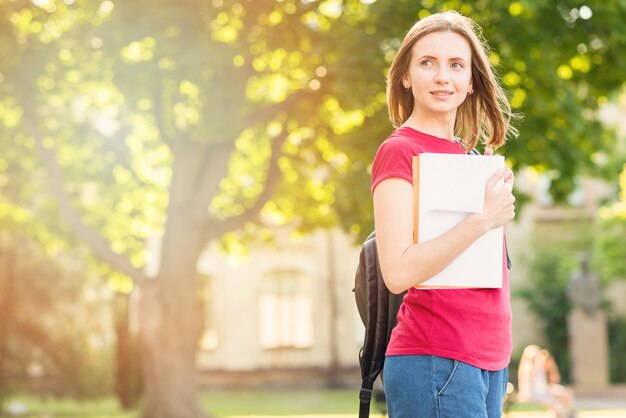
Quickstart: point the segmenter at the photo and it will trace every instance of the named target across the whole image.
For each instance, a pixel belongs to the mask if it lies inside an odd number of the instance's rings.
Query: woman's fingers
[[[507,183],[511,183],[512,186],[514,182],[514,175],[512,171],[507,167],[506,169],[505,167],[504,182]],[[494,154],[494,149],[490,147],[486,147],[485,150],[484,155],[489,156],[493,156]]]
[[[504,178],[505,174],[505,169],[501,169],[497,171],[488,179],[487,184],[490,188],[494,188],[497,184],[500,181]]]
[[[514,181],[514,176],[513,171],[506,167],[504,177],[504,182],[506,183],[510,183],[512,188]]]

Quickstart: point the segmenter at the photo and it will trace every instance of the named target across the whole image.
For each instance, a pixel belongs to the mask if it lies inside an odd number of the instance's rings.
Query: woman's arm
[[[512,172],[503,170],[494,174],[486,183],[484,213],[471,214],[449,231],[434,239],[418,244],[413,244],[413,186],[405,180],[397,178],[387,179],[378,184],[373,195],[378,254],[382,273],[388,288],[395,294],[415,286],[432,277],[443,269],[478,238],[491,229],[502,226],[515,216],[514,205],[515,198],[512,194]],[[503,177],[507,181],[501,186],[496,185]]]

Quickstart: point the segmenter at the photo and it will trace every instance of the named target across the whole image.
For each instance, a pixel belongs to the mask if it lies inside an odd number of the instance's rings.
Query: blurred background
[[[512,261],[511,280],[514,314],[514,356],[509,373],[515,391],[523,348],[533,343],[549,349],[559,367],[562,383],[585,395],[626,394],[626,132],[626,5],[625,1],[531,0],[418,1],[408,0],[0,0],[0,409],[9,415],[180,418],[260,413],[357,413],[360,378],[358,355],[364,331],[351,293],[361,241],[373,230],[369,168],[377,147],[392,131],[385,107],[385,73],[403,37],[416,20],[443,9],[456,9],[478,21],[492,49],[490,56],[517,112],[524,116],[517,125],[521,135],[499,150],[517,176],[518,219],[506,231]],[[570,284],[580,279],[595,286],[572,295]]]

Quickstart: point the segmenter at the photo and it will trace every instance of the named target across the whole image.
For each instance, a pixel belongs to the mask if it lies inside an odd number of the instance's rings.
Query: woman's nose
[[[446,69],[441,67],[436,70],[435,78],[435,82],[439,84],[447,84],[449,81],[449,77]]]

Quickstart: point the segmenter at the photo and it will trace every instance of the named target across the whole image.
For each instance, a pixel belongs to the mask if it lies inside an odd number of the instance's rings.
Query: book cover
[[[434,239],[455,226],[471,213],[479,213],[483,211],[485,185],[490,176],[498,170],[505,167],[503,156],[423,153],[413,158],[414,226],[413,236],[416,243]],[[478,239],[439,273],[416,287],[420,288],[497,288],[502,286],[504,235],[504,228],[500,227],[489,231]]]

